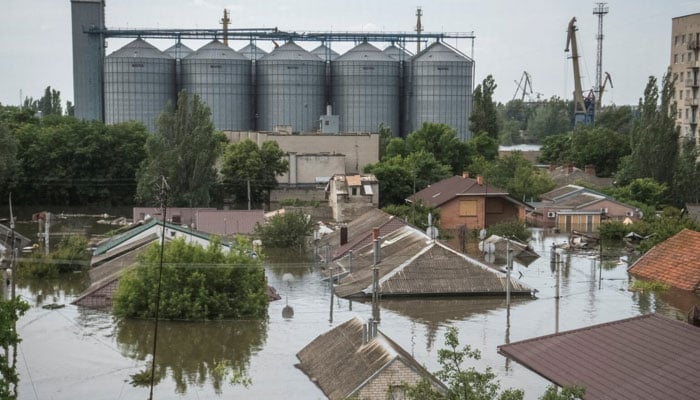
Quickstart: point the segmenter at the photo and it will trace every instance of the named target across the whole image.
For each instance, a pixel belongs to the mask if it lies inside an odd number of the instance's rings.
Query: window
[[[679,37],[676,35],[674,38],[674,44],[677,45],[679,44]]]
[[[678,62],[678,55],[676,54],[674,54],[674,64],[677,64]]]
[[[686,43],[686,36],[684,33],[681,37],[681,43],[684,44]]]
[[[679,92],[679,100],[682,100],[683,98],[683,92],[681,89]]]
[[[682,71],[679,76],[680,76],[680,81],[682,82],[684,77],[684,73]]]
[[[351,190],[351,194],[354,196],[358,195],[357,194],[357,187],[352,187]]]
[[[406,398],[405,388],[403,386],[393,385],[389,387],[389,399],[394,400],[405,400]]]
[[[688,62],[691,62],[692,60],[692,52],[688,52],[687,59]]]
[[[689,109],[686,108],[685,111],[685,118],[688,119],[689,117]]]
[[[684,63],[685,61],[685,53],[681,54],[681,63]]]
[[[475,200],[463,200],[459,202],[459,215],[462,216],[476,216],[477,214],[477,201]]]

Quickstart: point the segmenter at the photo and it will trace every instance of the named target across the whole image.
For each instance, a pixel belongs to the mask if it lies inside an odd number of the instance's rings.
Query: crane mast
[[[571,57],[573,65],[574,81],[574,110],[575,118],[574,122],[575,126],[581,124],[592,124],[593,117],[592,113],[589,113],[589,107],[586,103],[583,96],[579,63],[579,56],[576,37],[576,19],[574,16],[570,21],[568,26],[565,52],[569,52],[571,48]]]

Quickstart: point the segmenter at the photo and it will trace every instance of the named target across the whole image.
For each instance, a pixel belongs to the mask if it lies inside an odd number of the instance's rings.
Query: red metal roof
[[[627,400],[661,399],[688,400],[700,398],[700,370],[697,366],[700,355],[700,328],[655,314],[641,316],[499,346],[498,351],[530,369],[559,386],[581,386],[585,388],[585,399],[604,399]]]
[[[698,291],[700,283],[700,258],[697,253],[700,248],[700,232],[684,229],[679,233],[654,247],[637,260],[629,269],[630,273],[642,278],[659,281],[683,290]]]

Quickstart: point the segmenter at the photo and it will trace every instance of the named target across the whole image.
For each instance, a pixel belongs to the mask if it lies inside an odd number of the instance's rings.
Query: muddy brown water
[[[627,291],[629,280],[625,264],[615,262],[619,250],[605,250],[611,260],[601,272],[595,253],[563,254],[559,302],[555,298],[555,277],[550,268],[551,243],[564,241],[564,236],[544,237],[539,231],[531,243],[541,257],[527,267],[516,264],[513,273],[538,291],[536,299],[514,298],[510,308],[499,298],[382,299],[380,330],[404,348],[431,371],[438,369],[437,352],[444,344],[444,330],[451,325],[458,328],[460,342],[481,350],[483,359],[469,362],[480,370],[491,367],[504,387],[523,388],[528,399],[537,399],[549,383],[524,367],[497,354],[496,346],[506,343],[657,311],[672,318],[681,318],[691,305],[700,303],[697,296],[674,291],[658,294]],[[372,317],[371,304],[334,299],[331,315],[329,286],[320,280],[319,266],[309,261],[285,255],[268,259],[266,269],[268,281],[282,296],[282,300],[270,303],[266,319],[247,321],[186,322],[162,321],[159,328],[154,399],[256,398],[261,399],[324,399],[324,394],[295,365],[297,352],[317,336],[355,316]],[[109,312],[81,308],[68,304],[89,284],[84,276],[74,275],[55,281],[19,282],[18,293],[33,306],[18,322],[18,330],[23,340],[19,347],[19,399],[147,399],[150,391],[148,385],[132,383],[132,376],[148,368],[152,348],[153,322],[140,320],[116,321]],[[233,369],[250,378],[250,386],[230,383]],[[50,303],[67,304],[64,308],[48,310],[41,307]]]

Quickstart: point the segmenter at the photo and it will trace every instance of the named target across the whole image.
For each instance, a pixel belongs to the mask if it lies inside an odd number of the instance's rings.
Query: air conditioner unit
[[[627,211],[626,214],[629,217],[634,217],[635,214],[634,211]]]
[[[555,218],[556,216],[556,212],[552,211],[548,211],[547,213],[547,217],[550,218]]]

